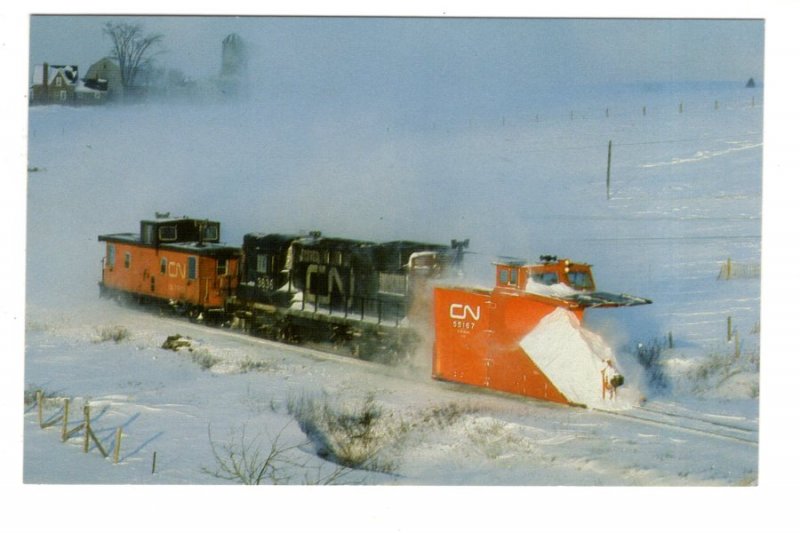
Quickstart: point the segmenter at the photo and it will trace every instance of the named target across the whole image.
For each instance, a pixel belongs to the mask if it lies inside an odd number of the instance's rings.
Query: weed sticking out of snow
[[[760,354],[758,350],[747,353],[727,353],[723,351],[714,351],[707,355],[691,358],[678,354],[664,362],[664,370],[668,373],[673,392],[679,394],[689,394],[702,398],[743,399],[757,399],[760,393],[759,380]]]
[[[428,427],[432,426],[441,429],[451,426],[462,419],[466,416],[478,412],[478,408],[469,403],[464,404],[453,402],[434,406],[425,410],[418,416],[413,425],[422,425]]]
[[[278,368],[275,362],[267,360],[257,359],[247,357],[237,362],[237,367],[241,373],[256,372],[269,372],[274,371]]]
[[[115,343],[119,343],[131,338],[131,332],[125,326],[117,325],[112,326],[105,326],[97,328],[97,337],[95,342],[99,343],[112,341]]]

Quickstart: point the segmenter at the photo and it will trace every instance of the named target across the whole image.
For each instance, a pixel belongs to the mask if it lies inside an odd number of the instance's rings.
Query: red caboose
[[[186,218],[158,218],[141,221],[139,233],[121,233],[98,236],[98,240],[106,243],[101,285],[101,294],[129,294],[140,300],[161,301],[185,310],[192,315],[205,311],[222,309],[227,299],[234,296],[238,283],[240,248],[220,243],[220,222]]]

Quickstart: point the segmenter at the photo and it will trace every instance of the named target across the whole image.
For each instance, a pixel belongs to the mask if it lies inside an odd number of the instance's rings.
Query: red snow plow
[[[438,379],[472,385],[567,404],[590,406],[603,406],[616,399],[616,389],[622,382],[611,350],[600,337],[580,327],[586,308],[632,306],[652,303],[649,299],[596,291],[590,265],[544,255],[536,265],[507,260],[496,264],[496,284],[492,290],[460,287],[439,287],[434,290],[434,315],[435,341],[433,351],[433,376]]]

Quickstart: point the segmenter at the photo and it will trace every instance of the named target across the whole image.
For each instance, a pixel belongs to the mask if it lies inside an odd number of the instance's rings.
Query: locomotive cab
[[[566,259],[559,259],[554,256],[541,256],[541,263],[529,264],[514,260],[507,260],[496,264],[496,288],[514,292],[533,294],[570,302],[583,308],[592,307],[613,307],[639,305],[652,303],[649,299],[623,294],[616,294],[597,291],[591,269],[591,265],[584,263],[576,263]]]
[[[591,270],[591,265],[583,263],[574,263],[567,259],[560,260],[554,259],[552,260],[545,260],[541,263],[527,267],[527,279],[533,282],[545,285],[563,284],[577,291],[585,291],[590,292],[595,290],[595,285]]]

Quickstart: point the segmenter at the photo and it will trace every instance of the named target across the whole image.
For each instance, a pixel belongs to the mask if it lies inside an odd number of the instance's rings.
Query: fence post
[[[37,410],[38,422],[40,428],[43,428],[43,407],[42,403],[43,398],[43,394],[41,390],[37,390],[36,393]]]
[[[155,473],[156,467],[156,461],[157,453],[158,452],[154,451],[152,456],[151,471],[151,475]]]
[[[732,327],[732,317],[728,315],[727,320],[727,341],[730,342],[732,337],[733,332]]]
[[[90,431],[91,433],[90,424],[90,407],[88,403],[86,403],[83,408],[84,416],[84,435],[83,452],[88,454],[89,447]]]
[[[727,260],[726,267],[726,279],[729,280],[731,279],[732,271],[732,262],[730,256]]]
[[[607,199],[610,199],[610,193],[611,171],[612,144],[612,140],[609,140],[608,146],[607,169],[606,183],[607,195]]]
[[[68,430],[67,430],[69,414],[69,407],[70,403],[69,398],[65,398],[64,403],[64,410],[62,424],[61,440],[64,442],[67,440],[67,436]]]
[[[115,440],[115,444],[114,448],[113,457],[114,464],[118,464],[119,460],[119,455],[121,443],[122,433],[122,427],[118,427],[116,431]]]

